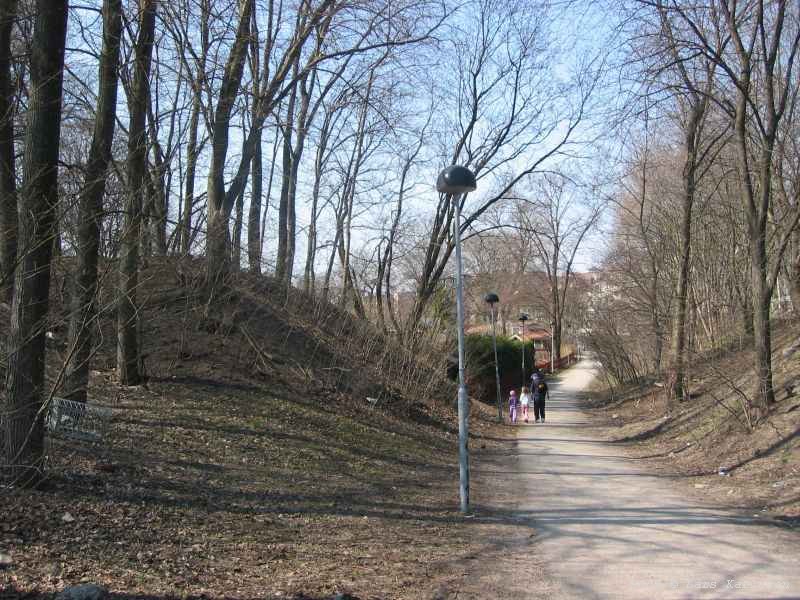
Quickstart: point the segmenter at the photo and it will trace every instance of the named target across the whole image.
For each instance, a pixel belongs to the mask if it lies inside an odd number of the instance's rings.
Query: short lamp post
[[[460,219],[461,205],[464,195],[476,189],[476,177],[470,170],[462,166],[454,165],[443,169],[437,178],[437,192],[451,196],[454,207],[454,237],[456,257],[457,282],[456,291],[459,371],[458,406],[459,436],[459,477],[460,509],[463,514],[469,511],[469,467],[468,444],[468,426],[469,404],[465,376],[464,319]]]
[[[502,407],[500,381],[496,339],[496,321],[494,308],[495,304],[499,302],[499,298],[496,293],[490,292],[485,295],[484,300],[490,307],[492,331],[495,371],[497,400],[498,418],[498,422],[502,422]]]
[[[522,351],[522,386],[524,387],[526,383],[525,364],[525,323],[529,318],[528,313],[521,313],[518,318],[521,323],[521,329]]]

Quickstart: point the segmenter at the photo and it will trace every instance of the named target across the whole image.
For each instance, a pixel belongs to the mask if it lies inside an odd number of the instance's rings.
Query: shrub
[[[474,334],[466,336],[466,367],[470,396],[487,403],[494,404],[496,400],[496,394],[493,349],[491,336]],[[498,364],[501,383],[501,391],[504,398],[508,395],[508,391],[513,388],[519,390],[523,380],[527,383],[532,371],[534,355],[534,347],[532,342],[525,343],[525,371],[524,378],[521,371],[522,353],[522,343],[504,336],[497,336],[497,344]]]

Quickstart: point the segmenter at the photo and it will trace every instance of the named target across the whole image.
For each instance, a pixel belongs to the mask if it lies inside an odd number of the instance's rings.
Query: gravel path
[[[586,360],[565,372],[560,381],[552,381],[546,424],[529,424],[518,428],[517,464],[520,500],[516,505],[520,517],[532,520],[536,534],[530,551],[545,562],[544,571],[551,583],[548,598],[666,599],[679,598],[800,598],[800,535],[762,522],[752,516],[687,500],[668,477],[648,472],[645,462],[625,456],[621,449],[607,442],[593,438],[587,417],[577,406],[576,393],[586,387],[594,375],[594,364]],[[531,580],[529,596],[520,595],[517,580],[513,597],[541,597],[541,589]]]

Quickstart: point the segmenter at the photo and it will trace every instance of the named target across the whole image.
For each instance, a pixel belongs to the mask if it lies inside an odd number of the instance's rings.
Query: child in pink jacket
[[[517,420],[517,405],[518,401],[517,396],[515,390],[511,390],[509,397],[509,414],[511,423],[515,424]]]

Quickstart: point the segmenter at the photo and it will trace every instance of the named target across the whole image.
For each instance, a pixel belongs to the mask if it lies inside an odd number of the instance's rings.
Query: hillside
[[[800,429],[800,355],[796,342],[800,336],[800,324],[792,321],[776,321],[774,325],[773,369],[777,403],[768,418],[751,430],[741,410],[742,398],[754,388],[752,351],[747,348],[737,348],[694,359],[691,368],[691,400],[681,404],[677,410],[667,415],[663,388],[655,382],[610,392],[604,388],[585,400],[595,418],[598,433],[628,448],[631,456],[648,461],[655,469],[672,476],[694,496],[718,505],[745,508],[790,525],[800,524]]]
[[[288,291],[266,278],[240,274],[222,298],[202,298],[191,265],[151,261],[142,278],[144,356],[148,380],[143,386],[121,388],[114,383],[112,313],[102,320],[102,346],[92,370],[90,401],[114,407],[111,430],[103,444],[53,439],[49,451],[49,478],[40,491],[8,491],[0,509],[0,549],[13,557],[14,567],[0,572],[6,595],[32,597],[85,581],[102,584],[120,597],[326,598],[347,593],[360,598],[417,598],[462,577],[460,561],[480,548],[479,528],[458,513],[456,423],[452,408],[454,385],[444,377],[445,357],[407,355],[366,325],[293,289]],[[62,308],[56,304],[49,347],[48,377],[56,379],[65,348]],[[475,439],[494,430],[478,405],[470,421]],[[63,266],[54,283],[54,298],[63,299]],[[495,443],[488,437],[473,442],[474,456]]]

